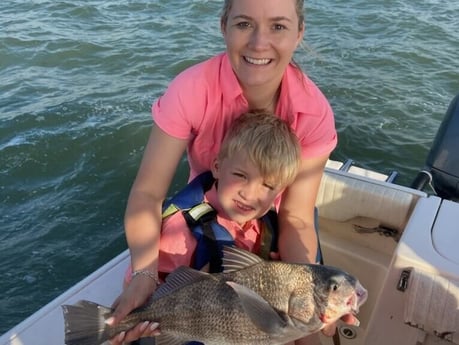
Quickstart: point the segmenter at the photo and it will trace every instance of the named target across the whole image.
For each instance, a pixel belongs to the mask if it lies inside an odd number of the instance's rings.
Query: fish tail
[[[115,329],[106,324],[105,321],[112,313],[112,309],[87,301],[81,301],[74,305],[62,305],[65,325],[65,345],[98,345],[111,338],[118,332]]]

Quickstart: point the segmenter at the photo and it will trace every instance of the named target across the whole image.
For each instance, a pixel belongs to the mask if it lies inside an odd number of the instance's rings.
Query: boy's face
[[[238,223],[243,224],[250,220],[258,218],[265,214],[272,206],[275,199],[286,187],[276,186],[267,183],[261,175],[258,169],[249,159],[244,153],[237,157],[227,158],[221,161],[215,160],[212,169],[213,175],[218,181],[217,195],[220,205],[213,205],[222,216]]]

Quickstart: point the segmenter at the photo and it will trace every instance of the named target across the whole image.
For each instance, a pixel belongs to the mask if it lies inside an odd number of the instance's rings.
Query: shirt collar
[[[283,76],[280,95],[279,100],[282,105],[287,106],[287,112],[292,115],[300,113],[308,113],[308,105],[305,97],[305,93],[309,94],[309,89],[308,80],[305,74],[301,70],[290,63],[287,67],[286,71]]]
[[[228,56],[226,52],[221,54],[220,80],[220,83],[223,94],[227,98],[228,102],[231,102],[238,98],[242,96],[245,99],[243,96],[243,92],[236,75],[233,70]]]
[[[287,107],[287,113],[292,115],[300,113],[307,113],[308,109],[306,101],[300,101],[306,97],[304,92],[309,93],[309,88],[308,79],[302,71],[291,63],[287,67],[282,79],[281,86],[281,90],[279,99],[279,103],[283,104],[282,108]],[[229,103],[241,97],[246,104],[246,101],[242,89],[230,63],[229,58],[226,52],[220,54],[221,61],[220,74],[220,83],[223,94]]]

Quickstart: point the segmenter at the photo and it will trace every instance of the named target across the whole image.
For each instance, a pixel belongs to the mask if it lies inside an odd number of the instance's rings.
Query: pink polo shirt
[[[173,80],[164,94],[153,104],[152,115],[155,122],[161,129],[173,137],[190,140],[188,146],[188,159],[190,166],[190,180],[202,172],[210,169],[211,163],[217,154],[226,131],[235,118],[248,111],[248,103],[244,95],[225,52],[210,59],[186,69]],[[326,98],[314,83],[304,74],[292,65],[289,64],[283,77],[280,95],[276,111],[277,115],[288,121],[298,137],[301,145],[303,158],[311,158],[328,154],[335,148],[337,141],[333,112]]]
[[[192,234],[181,212],[177,212],[164,220],[162,224],[160,243],[158,266],[158,272],[169,273],[181,265],[192,266],[194,254],[196,248],[197,242],[195,238]],[[227,229],[234,239],[237,247],[245,249],[252,252],[256,252],[259,250],[261,229],[259,220],[253,220],[241,226],[235,222],[217,215],[217,219],[218,223]],[[216,205],[217,199],[216,189],[214,185],[205,195],[205,201],[212,205]]]

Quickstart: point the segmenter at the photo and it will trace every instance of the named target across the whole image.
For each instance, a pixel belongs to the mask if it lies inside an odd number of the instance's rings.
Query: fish
[[[156,345],[178,345],[193,341],[201,342],[207,345],[281,345],[319,331],[327,325],[334,322],[346,314],[357,314],[367,297],[367,291],[355,277],[336,267],[314,264],[296,264],[277,261],[266,261],[252,253],[236,247],[223,247],[223,272],[211,274],[183,266],[172,272],[154,293],[146,305],[133,311],[117,325],[111,326],[104,322],[112,315],[113,309],[85,300],[80,301],[73,305],[63,305],[66,345],[99,345],[122,331],[126,331],[143,321],[158,322],[160,326],[160,335],[155,337]]]

